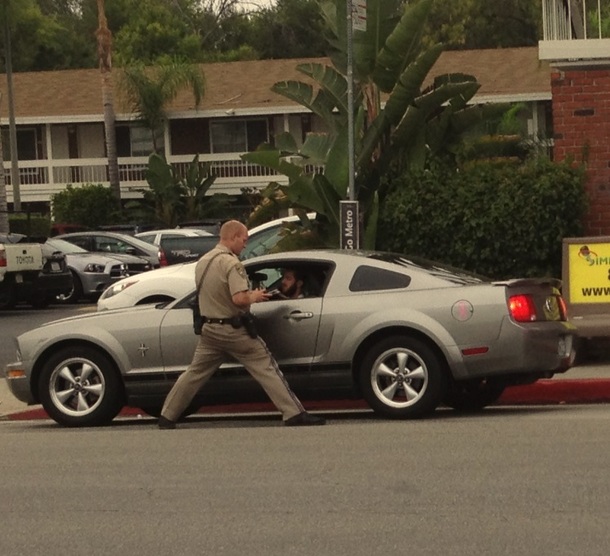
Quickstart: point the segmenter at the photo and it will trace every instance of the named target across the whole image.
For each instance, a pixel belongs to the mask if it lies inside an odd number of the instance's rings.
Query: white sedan
[[[139,305],[168,302],[184,296],[193,289],[195,268],[196,262],[167,266],[120,280],[106,289],[98,300],[97,309],[99,311],[129,307]]]
[[[193,288],[194,280],[194,263],[184,263],[150,271],[145,274],[124,279],[117,282],[106,290],[99,299],[97,307],[98,311],[122,308],[138,305],[173,301],[184,296]],[[250,230],[248,244],[241,255],[242,260],[268,253],[278,242],[281,238],[280,232],[284,222],[298,222],[298,216],[289,216],[265,223]],[[310,218],[315,217],[311,213]]]

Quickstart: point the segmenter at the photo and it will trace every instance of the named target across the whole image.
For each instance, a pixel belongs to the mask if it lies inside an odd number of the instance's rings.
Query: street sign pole
[[[360,249],[359,230],[360,226],[359,209],[355,188],[355,158],[354,113],[353,66],[353,33],[354,27],[359,30],[366,31],[366,0],[356,0],[357,18],[354,24],[354,0],[346,0],[347,32],[346,42],[347,48],[347,93],[348,117],[348,201],[341,201],[340,214],[341,234],[340,243],[342,249]]]

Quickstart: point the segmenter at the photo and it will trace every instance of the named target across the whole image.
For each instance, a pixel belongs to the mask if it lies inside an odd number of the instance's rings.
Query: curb
[[[610,379],[575,379],[552,380],[540,380],[530,385],[508,387],[495,405],[542,405],[565,404],[585,404],[606,403],[610,402]],[[197,414],[212,415],[233,413],[246,413],[275,412],[275,407],[269,402],[261,403],[224,405],[203,407]],[[339,401],[321,401],[309,402],[305,404],[308,410],[359,410],[369,408],[363,400],[341,400]],[[0,420],[18,421],[48,419],[47,413],[41,407],[0,416]],[[139,408],[125,407],[119,414],[123,417],[136,417],[143,414]]]

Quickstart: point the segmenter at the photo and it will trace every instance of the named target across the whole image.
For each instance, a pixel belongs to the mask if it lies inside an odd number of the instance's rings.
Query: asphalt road
[[[328,426],[293,430],[281,426],[277,417],[229,419],[194,417],[176,431],[159,431],[151,419],[118,420],[111,427],[84,430],[63,429],[49,421],[0,423],[0,555],[179,555],[186,554],[267,556],[450,555],[607,555],[609,540],[610,495],[607,452],[610,406],[495,407],[478,416],[460,416],[445,410],[428,420],[399,422],[374,419],[370,413],[341,415],[331,414]]]

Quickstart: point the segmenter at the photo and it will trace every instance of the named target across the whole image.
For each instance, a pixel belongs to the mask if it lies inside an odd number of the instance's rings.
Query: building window
[[[268,141],[268,123],[266,119],[254,119],[252,120],[231,120],[213,121],[210,125],[210,133],[211,153],[249,152],[254,150],[262,143]]]
[[[149,129],[141,126],[119,125],[116,129],[117,157],[139,157],[148,156],[154,151],[151,133]],[[163,142],[162,137],[158,141],[158,149],[163,153]]]
[[[17,149],[18,159],[23,161],[30,160],[38,160],[38,134],[36,128],[16,129],[17,141]],[[2,130],[2,140],[4,161],[10,161],[10,137],[8,128]]]

